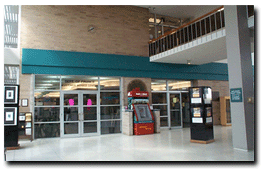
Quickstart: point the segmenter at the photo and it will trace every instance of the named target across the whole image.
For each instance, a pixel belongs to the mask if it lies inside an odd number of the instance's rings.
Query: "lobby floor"
[[[245,151],[232,149],[232,131],[231,127],[214,126],[215,143],[205,144],[190,143],[190,128],[176,129],[161,129],[161,133],[157,134],[136,136],[128,136],[121,134],[114,134],[90,137],[74,138],[61,138],[39,139],[35,140],[32,142],[25,140],[19,142],[21,148],[17,150],[8,150],[6,153],[6,161],[254,161],[254,152],[252,151],[247,152]]]

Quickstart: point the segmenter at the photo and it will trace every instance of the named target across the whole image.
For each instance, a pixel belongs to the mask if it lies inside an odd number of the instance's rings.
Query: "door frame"
[[[88,136],[95,136],[100,135],[100,95],[98,91],[84,90],[75,90],[71,91],[61,91],[60,102],[60,126],[61,132],[60,137],[65,138],[83,137]],[[78,105],[76,105],[78,108],[78,120],[76,121],[71,121],[74,123],[78,122],[78,134],[65,134],[64,131],[64,122],[65,124],[64,117],[64,95],[66,94],[77,94],[78,96]],[[83,94],[96,94],[97,106],[96,104],[97,112],[97,120],[92,120],[84,121],[82,118],[84,118],[83,109]],[[86,122],[96,122],[97,124],[97,132],[95,133],[83,133],[83,124]]]
[[[183,92],[179,91],[171,91],[167,93],[167,98],[168,104],[167,108],[168,106],[167,110],[168,108],[168,125],[169,129],[170,129],[174,128],[172,129],[179,128],[183,128],[183,123],[182,108],[182,98],[181,93]],[[180,121],[181,125],[179,126],[171,126],[171,115],[170,111],[171,113],[170,109],[171,105],[170,100],[170,95],[172,94],[179,94],[180,106]]]

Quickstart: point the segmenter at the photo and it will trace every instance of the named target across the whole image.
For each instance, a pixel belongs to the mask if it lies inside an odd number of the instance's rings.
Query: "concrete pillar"
[[[246,6],[236,6],[233,5],[224,7],[225,21],[226,38],[227,56],[228,63],[229,81],[231,108],[232,124],[232,133],[233,147],[236,149],[249,150],[253,150],[254,146],[254,108],[253,99],[254,95],[253,90],[253,72],[251,58],[251,54],[250,37],[248,25],[247,9]]]

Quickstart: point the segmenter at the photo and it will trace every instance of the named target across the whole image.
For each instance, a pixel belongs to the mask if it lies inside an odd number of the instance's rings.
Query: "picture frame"
[[[4,104],[17,104],[18,102],[18,86],[4,86]]]
[[[17,107],[4,107],[4,126],[13,126],[17,125]]]
[[[28,105],[28,99],[22,99],[21,102],[21,106],[23,107],[27,107]]]

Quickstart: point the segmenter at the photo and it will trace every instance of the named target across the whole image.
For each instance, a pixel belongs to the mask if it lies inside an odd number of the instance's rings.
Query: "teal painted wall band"
[[[212,63],[201,65],[170,64],[166,63],[158,63],[150,62],[148,57],[131,56],[121,55],[107,54],[61,51],[33,49],[22,49],[22,74],[45,74],[68,75],[83,75],[106,76],[140,77],[145,77],[167,79],[193,79],[216,80],[228,80],[228,75],[227,64],[219,63]]]

